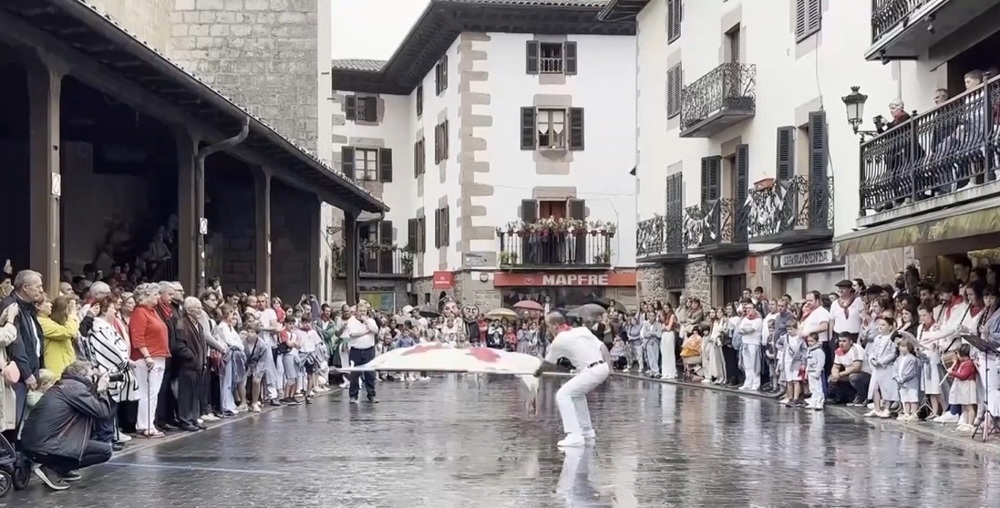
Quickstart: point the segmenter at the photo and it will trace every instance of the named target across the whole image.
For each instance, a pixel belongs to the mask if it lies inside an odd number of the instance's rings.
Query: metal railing
[[[378,244],[371,244],[360,247],[358,258],[360,276],[391,276],[408,277],[412,275],[413,255],[405,250],[394,246],[386,246]],[[340,276],[345,275],[345,257],[341,249],[337,249],[334,253],[334,262]]]
[[[498,231],[499,251],[499,264],[503,267],[511,267],[602,266],[610,266],[612,252],[611,245],[613,234],[591,229],[577,232],[535,231],[522,230],[516,231]]]
[[[559,57],[539,57],[539,69],[541,74],[561,74],[563,71],[563,59],[560,55]]]
[[[683,233],[682,237],[683,247],[685,251],[697,248],[701,246],[704,234],[705,224],[701,205],[697,204],[685,208],[683,215]]]
[[[704,201],[701,205],[694,205],[686,208],[684,216],[684,244],[686,249],[690,250],[708,246],[728,244],[746,244],[748,240],[745,208],[742,204],[738,204],[731,197]]]
[[[931,0],[872,0],[871,17],[872,44],[876,43],[880,40],[889,32],[902,22],[909,22],[909,15],[929,2]]]
[[[803,228],[828,229],[832,231],[834,218],[833,195],[833,177],[827,177],[815,183],[799,174],[790,179],[774,181],[772,186],[762,189],[749,189],[746,207],[748,239],[774,235]]]
[[[641,221],[637,225],[637,257],[642,258],[670,254],[678,254],[683,253],[683,233],[684,229],[683,216],[675,215],[662,216],[658,215],[653,218]]]
[[[946,195],[967,187],[997,180],[997,169],[1000,165],[1000,80],[993,78],[985,84],[950,100],[939,106],[893,127],[861,145],[860,215],[865,216],[867,211],[877,212],[936,196]]]
[[[704,75],[684,88],[681,95],[681,129],[687,128],[719,111],[732,109],[751,114],[755,114],[755,90],[756,66],[752,64],[734,63],[724,63]]]

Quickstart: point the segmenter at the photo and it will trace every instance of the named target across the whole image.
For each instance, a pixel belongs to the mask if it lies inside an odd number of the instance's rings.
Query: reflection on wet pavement
[[[1000,497],[998,464],[974,453],[938,445],[914,435],[874,429],[834,412],[816,413],[787,409],[769,401],[686,387],[614,378],[589,399],[599,436],[597,447],[563,453],[554,447],[562,435],[552,396],[555,386],[547,383],[539,416],[526,415],[515,379],[452,376],[410,386],[381,384],[381,405],[355,405],[336,398],[313,405],[276,411],[115,459],[114,463],[85,472],[84,480],[66,492],[52,493],[36,481],[29,491],[13,494],[3,501],[19,507],[204,507],[255,506],[310,507],[314,506],[467,508],[548,507],[843,506],[988,506]]]

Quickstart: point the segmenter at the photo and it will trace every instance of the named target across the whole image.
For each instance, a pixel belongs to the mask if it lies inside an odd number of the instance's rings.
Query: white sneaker
[[[871,403],[866,404],[866,407],[869,409],[875,409],[875,406],[873,402]]]
[[[899,414],[896,418],[897,422],[898,421],[904,422],[910,420],[909,415],[901,414]]]
[[[791,399],[787,397],[783,398],[779,401],[780,404],[787,405],[790,401]]]
[[[132,440],[132,437],[127,434],[123,433],[119,433],[118,436],[118,440],[121,442],[128,442]]]
[[[557,443],[557,447],[581,447],[585,445],[585,439],[583,435],[574,433],[573,434],[569,434],[562,440]]]
[[[959,415],[955,415],[950,413],[945,413],[940,416],[934,419],[935,422],[942,423],[958,423],[960,419]]]
[[[867,417],[869,418],[873,417],[877,417],[879,413],[878,411],[874,409],[870,411],[864,414],[863,413],[863,417]]]
[[[199,423],[203,423],[205,421],[217,421],[220,419],[215,416],[211,414],[207,414],[207,415],[202,416],[201,421],[200,419]]]

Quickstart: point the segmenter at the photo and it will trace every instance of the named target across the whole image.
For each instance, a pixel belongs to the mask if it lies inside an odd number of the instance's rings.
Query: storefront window
[[[579,287],[535,288],[522,287],[524,288],[512,288],[503,292],[503,307],[511,308],[519,301],[530,299],[544,304],[547,295],[552,308],[573,308],[593,301],[598,298],[604,297],[605,287]]]
[[[361,292],[360,299],[369,303],[373,309],[383,311],[391,314],[395,312],[396,307],[395,296],[395,292]]]

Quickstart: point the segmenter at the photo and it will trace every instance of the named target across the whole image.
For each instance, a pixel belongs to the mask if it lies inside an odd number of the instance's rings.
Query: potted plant
[[[407,252],[402,255],[402,259],[403,273],[407,275],[412,274],[413,264],[413,255]]]
[[[599,220],[594,222],[589,223],[589,232],[592,237],[597,235],[598,233],[599,228],[601,224]]]
[[[616,224],[608,222],[604,224],[604,228],[603,231],[606,236],[610,238],[614,238],[617,228]]]
[[[594,255],[594,264],[610,264],[610,250],[604,250],[599,252]]]
[[[517,254],[513,252],[507,251],[502,251],[500,257],[500,264],[507,266],[514,264],[516,264],[517,260]]]

